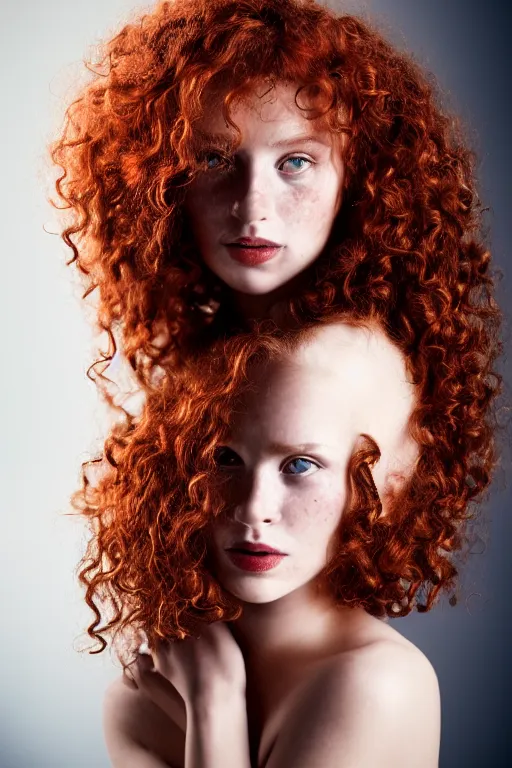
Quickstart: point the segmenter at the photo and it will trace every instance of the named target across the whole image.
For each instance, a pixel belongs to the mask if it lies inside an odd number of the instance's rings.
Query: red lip
[[[279,244],[274,242],[263,238],[259,238],[241,237],[234,241],[225,244],[228,245],[233,245],[249,247],[260,247],[265,246],[274,248],[278,248],[283,247]]]
[[[234,543],[232,547],[228,548],[228,551],[239,550],[246,550],[252,552],[263,552],[271,554],[286,555],[286,554],[273,547],[264,543],[254,543],[246,541],[241,540]]]
[[[231,258],[235,261],[247,267],[255,267],[269,261],[282,251],[282,247],[264,245],[254,246],[250,246],[238,243],[225,246],[228,251]]]
[[[275,553],[273,554],[255,553],[251,554],[233,550],[228,550],[227,555],[236,567],[242,570],[257,573],[268,571],[274,568],[284,559],[284,555]]]

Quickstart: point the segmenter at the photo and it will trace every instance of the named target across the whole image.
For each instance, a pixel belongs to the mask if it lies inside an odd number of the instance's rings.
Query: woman
[[[359,312],[333,315],[298,329],[243,334],[215,347],[211,357],[198,360],[198,369],[149,397],[142,420],[111,446],[112,470],[89,499],[89,513],[97,522],[102,553],[115,555],[111,568],[102,569],[101,552],[83,570],[90,605],[108,591],[120,611],[103,631],[132,631],[131,646],[136,647],[135,627],[144,628],[157,670],[136,672],[137,691],[119,679],[108,691],[105,707],[106,738],[114,765],[191,765],[284,766],[331,765],[436,766],[439,746],[439,702],[436,676],[423,654],[378,618],[431,609],[440,590],[451,587],[457,573],[450,556],[463,546],[468,502],[476,496],[472,476],[492,470],[492,459],[477,467],[458,441],[456,429],[434,437],[428,425],[436,410],[450,420],[451,403],[432,402],[431,375],[421,354],[406,354],[408,337],[392,337],[378,312],[366,313],[364,306]],[[287,555],[264,571],[255,559],[225,552],[249,541],[276,548]],[[369,739],[369,719],[375,739]]]
[[[239,605],[211,582],[206,568],[197,574],[206,542],[199,537],[212,490],[202,491],[190,446],[190,428],[207,435],[207,423],[199,430],[201,408],[211,416],[209,367],[205,370],[203,400],[180,398],[188,386],[200,387],[192,368],[215,349],[216,339],[233,336],[235,344],[259,317],[272,317],[278,324],[319,322],[340,309],[363,317],[371,310],[414,366],[424,389],[417,422],[423,436],[423,474],[432,484],[422,488],[421,504],[432,513],[427,526],[401,541],[402,553],[419,543],[418,560],[399,589],[396,569],[386,562],[385,597],[375,593],[381,578],[371,574],[354,588],[353,600],[368,612],[409,611],[400,602],[431,578],[425,608],[430,608],[440,586],[454,575],[446,559],[438,573],[433,541],[457,549],[457,525],[469,501],[487,487],[494,458],[490,406],[500,386],[491,369],[496,356],[499,313],[493,302],[488,253],[479,242],[470,158],[433,102],[432,90],[414,66],[354,17],[337,15],[311,2],[159,3],[139,24],[129,25],[107,46],[112,69],[98,77],[70,112],[71,119],[53,153],[67,174],[57,187],[79,218],[63,233],[91,290],[100,287],[99,324],[112,335],[120,327],[123,348],[143,388],[157,394],[172,372],[172,385],[157,410],[143,410],[138,427],[133,421],[115,429],[106,446],[107,476],[95,487],[85,484],[75,500],[91,521],[95,533],[80,576],[98,618],[88,633],[106,645],[97,629],[101,616],[94,599],[109,599],[115,613],[106,630],[144,629],[155,654],[158,638],[187,638],[206,623],[235,621]],[[267,253],[235,243],[246,236],[271,239],[277,247]],[[199,585],[208,584],[206,608],[189,607]],[[231,413],[225,400],[220,401],[213,423]],[[169,435],[157,419],[181,426]],[[181,600],[170,599],[169,591],[178,583]],[[372,560],[366,553],[358,567],[370,568]],[[307,132],[308,143],[297,145],[297,134]],[[286,152],[274,145],[294,139]],[[169,521],[168,507],[180,512]]]
[[[64,169],[56,189],[72,217],[62,234],[85,281],[86,294],[98,289],[98,323],[110,335],[110,350],[96,366],[98,376],[116,351],[116,335],[135,375],[135,386],[146,389],[182,365],[189,356],[208,349],[213,340],[247,328],[251,318],[279,317],[282,311],[315,316],[325,303],[348,308],[359,293],[373,292],[373,299],[402,308],[397,321],[419,335],[430,329],[433,346],[444,346],[443,332],[493,335],[498,315],[488,302],[492,293],[488,252],[481,243],[470,153],[454,129],[454,120],[442,115],[429,82],[413,63],[360,20],[306,0],[177,0],[156,3],[150,12],[126,25],[104,48],[103,65],[69,109],[62,134],[52,147],[52,158]],[[268,239],[280,247],[264,252],[253,239]],[[299,133],[320,141],[298,141]],[[483,375],[488,359],[474,375]],[[243,249],[240,238],[253,240]]]

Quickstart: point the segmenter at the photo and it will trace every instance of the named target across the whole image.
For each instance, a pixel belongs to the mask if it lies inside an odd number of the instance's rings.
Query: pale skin
[[[280,304],[298,289],[308,268],[319,256],[327,242],[342,201],[345,175],[342,155],[345,142],[343,137],[334,138],[317,120],[307,119],[294,100],[300,83],[277,83],[272,91],[264,81],[243,101],[232,108],[232,118],[242,133],[242,142],[232,155],[226,148],[226,142],[235,138],[235,131],[225,122],[218,99],[211,93],[205,116],[195,127],[209,144],[204,160],[209,167],[190,184],[185,200],[184,215],[188,217],[201,257],[210,270],[230,288],[234,308],[244,319],[270,317],[279,320]],[[260,237],[283,245],[279,254],[269,261],[255,266],[245,266],[234,260],[225,244],[241,237]],[[118,374],[112,367],[108,376],[118,383],[122,392],[128,391],[135,397],[127,402],[123,395],[116,402],[135,414],[139,409],[138,385],[127,363]],[[320,104],[302,91],[298,98],[302,109]],[[153,341],[158,347],[169,338],[163,326]]]
[[[219,103],[214,96],[205,116],[196,127],[209,143],[204,159],[208,168],[191,183],[185,203],[185,211],[190,219],[195,239],[205,263],[232,291],[236,306],[245,317],[261,317],[270,314],[275,303],[292,292],[305,269],[317,259],[328,239],[334,219],[341,205],[344,176],[344,168],[341,156],[343,141],[334,141],[333,136],[316,120],[309,120],[294,101],[299,83],[279,83],[270,92],[268,84],[262,82],[245,101],[234,106],[231,117],[242,133],[242,142],[234,154],[225,144],[236,136],[235,132],[224,120]],[[271,260],[256,266],[245,266],[234,260],[225,244],[242,237],[260,237],[282,245],[281,252]],[[303,91],[298,98],[302,110],[316,103]]]
[[[347,503],[346,469],[363,433],[371,436],[379,446],[382,456],[372,472],[385,512],[389,495],[414,469],[417,452],[407,428],[416,398],[401,354],[379,328],[354,328],[340,322],[315,330],[314,336],[288,358],[254,373],[256,388],[233,424],[230,439],[219,459],[220,471],[229,471],[233,494],[225,517],[217,519],[212,534],[216,576],[224,587],[244,602],[243,614],[236,623],[211,625],[202,636],[160,647],[154,655],[154,672],[139,663],[136,678],[139,689],[130,688],[122,678],[110,687],[105,702],[105,734],[113,765],[145,768],[168,765],[199,768],[307,768],[318,765],[324,768],[434,768],[438,763],[440,732],[439,688],[434,670],[422,652],[387,624],[356,608],[337,608],[314,590],[315,579],[328,559],[335,532]],[[225,555],[224,548],[243,536],[265,542],[288,554],[273,570],[255,574],[239,570]]]

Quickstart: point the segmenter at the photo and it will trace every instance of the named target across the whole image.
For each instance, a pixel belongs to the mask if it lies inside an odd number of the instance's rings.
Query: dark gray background
[[[506,631],[511,570],[509,552],[511,542],[509,464],[508,452],[504,451],[502,465],[483,513],[490,520],[478,530],[485,542],[476,541],[466,566],[461,566],[460,602],[453,608],[445,598],[428,614],[412,614],[391,624],[427,653],[438,674],[442,699],[441,768],[498,768],[512,764],[511,744],[509,635]],[[491,229],[489,239],[495,264],[505,273],[498,292],[501,303],[507,313],[511,303],[510,182],[512,167],[510,105],[510,23],[512,15],[509,4],[468,0],[374,0],[366,8],[401,48],[414,53],[415,58],[435,75],[443,94],[444,103],[463,120],[469,141],[479,157],[480,196],[484,206],[491,207],[485,221]],[[510,362],[504,359],[500,367],[510,384]]]
[[[69,270],[62,265],[70,255],[58,239],[43,232],[59,228],[45,198],[51,172],[44,158],[45,145],[57,128],[75,81],[84,69],[80,62],[97,40],[112,33],[135,7],[132,0],[93,0],[63,3],[58,0],[2,2],[0,33],[2,196],[2,273],[0,306],[2,313],[2,404],[0,579],[2,639],[0,662],[0,768],[107,768],[109,763],[103,741],[101,709],[104,688],[119,672],[106,652],[99,657],[76,653],[82,631],[92,620],[73,573],[83,549],[83,524],[59,514],[68,510],[67,499],[77,485],[80,462],[94,452],[105,425],[94,386],[86,381],[85,370],[93,357],[91,332]],[[485,509],[489,517],[484,554],[473,554],[461,575],[458,604],[452,609],[444,598],[428,615],[415,614],[392,623],[426,653],[438,673],[442,697],[441,768],[502,768],[510,751],[508,699],[510,668],[505,627],[508,604],[510,525],[507,457]],[[487,207],[495,264],[506,272],[499,293],[503,307],[510,305],[510,96],[509,89],[510,9],[505,3],[457,0],[348,0],[344,7],[369,14],[400,47],[405,48],[436,75],[448,105],[462,117],[480,160],[480,196]]]

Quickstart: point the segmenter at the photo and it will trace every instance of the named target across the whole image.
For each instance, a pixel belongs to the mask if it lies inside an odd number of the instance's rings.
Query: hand
[[[136,681],[140,688],[165,711],[176,707],[168,682],[177,691],[183,700],[187,709],[214,696],[246,695],[246,673],[243,655],[226,622],[215,622],[205,626],[200,637],[160,643],[154,652],[145,660],[140,657],[135,670]],[[151,656],[154,664],[153,671],[147,662]]]

